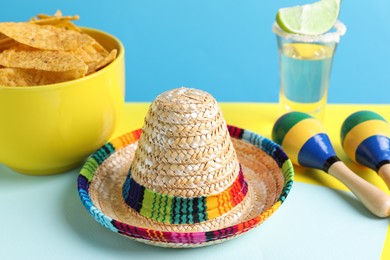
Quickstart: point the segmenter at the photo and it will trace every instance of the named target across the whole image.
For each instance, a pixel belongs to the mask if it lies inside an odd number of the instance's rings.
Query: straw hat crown
[[[154,212],[156,203],[171,203],[170,208],[175,201],[181,205],[191,205],[181,209],[180,214],[188,213],[195,208],[207,207],[209,217],[213,209],[217,213],[217,207],[233,208],[242,201],[246,194],[247,188],[223,115],[215,99],[209,94],[201,90],[185,88],[179,88],[164,93],[158,96],[151,105],[146,116],[142,132],[126,182],[123,189],[123,196],[128,205],[137,211],[147,210],[146,216],[171,214],[172,210],[158,210]],[[152,205],[146,206],[145,197],[149,197]]]

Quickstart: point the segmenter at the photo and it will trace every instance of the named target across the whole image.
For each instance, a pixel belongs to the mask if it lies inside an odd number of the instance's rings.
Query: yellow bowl
[[[101,31],[85,28],[84,31],[89,34],[110,51],[115,47],[118,51],[118,56],[113,62],[101,70],[82,78],[66,82],[42,86],[22,87],[8,87],[0,86],[0,162],[18,172],[36,175],[54,174],[70,170],[80,165],[87,156],[108,141],[114,132],[122,113],[124,104],[125,78],[124,46],[117,38]]]

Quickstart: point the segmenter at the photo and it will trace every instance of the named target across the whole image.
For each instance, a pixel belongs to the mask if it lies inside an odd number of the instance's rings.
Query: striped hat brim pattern
[[[82,168],[78,177],[78,190],[81,201],[93,218],[103,226],[115,232],[135,240],[149,244],[166,247],[196,247],[219,243],[238,236],[256,227],[275,212],[286,199],[293,184],[294,172],[292,164],[290,160],[279,145],[268,139],[255,133],[233,126],[227,126],[233,144],[242,167],[243,173],[248,183],[248,191],[245,199],[228,213],[216,219],[194,224],[168,224],[159,222],[141,215],[125,203],[122,194],[122,188],[131,164],[142,130],[136,130],[123,135],[104,145],[89,157]]]

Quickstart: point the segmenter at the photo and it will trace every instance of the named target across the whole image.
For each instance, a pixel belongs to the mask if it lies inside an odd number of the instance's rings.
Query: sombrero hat
[[[78,177],[78,188],[81,201],[89,212],[100,224],[113,231],[145,243],[168,247],[196,247],[220,242],[236,237],[257,226],[272,214],[284,201],[292,186],[294,173],[291,162],[279,146],[266,138],[246,130],[231,126],[227,126],[216,100],[209,94],[201,90],[185,88],[178,88],[161,94],[152,103],[146,116],[143,128],[126,134],[106,144],[88,158]]]

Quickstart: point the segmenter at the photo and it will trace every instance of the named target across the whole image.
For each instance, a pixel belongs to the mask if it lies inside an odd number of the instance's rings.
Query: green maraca
[[[371,111],[359,111],[350,115],[343,123],[341,130],[341,140],[342,146],[347,155],[354,161],[370,168],[377,172],[390,189],[390,126],[386,120],[380,115]]]
[[[351,190],[354,195],[361,201],[364,206],[374,214],[380,217],[386,217],[390,216],[390,197],[381,190],[363,179],[350,170],[337,156],[328,136],[321,123],[309,115],[301,112],[290,112],[280,117],[276,122],[272,131],[272,138],[276,143],[280,144],[293,163],[300,166],[323,170],[339,180],[347,187]]]

